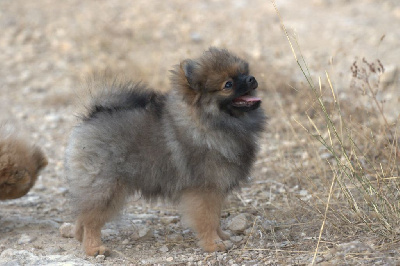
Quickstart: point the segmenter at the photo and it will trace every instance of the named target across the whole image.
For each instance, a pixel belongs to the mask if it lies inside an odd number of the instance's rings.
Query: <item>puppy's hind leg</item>
[[[105,246],[103,244],[101,240],[101,229],[104,225],[107,222],[120,211],[126,198],[126,194],[123,188],[118,188],[114,187],[114,189],[110,189],[106,192],[101,192],[101,198],[94,199],[90,198],[84,203],[85,207],[78,216],[75,226],[75,235],[76,239],[82,242],[85,253],[89,256],[103,255],[107,256],[110,255],[110,250]]]
[[[220,217],[222,205],[224,198],[224,196],[213,190],[205,190],[189,190],[184,192],[181,197],[181,203],[183,214],[183,219],[187,222],[189,226],[193,228],[199,239],[199,244],[203,249],[205,251],[210,252],[227,250],[222,240],[228,237],[220,228]]]

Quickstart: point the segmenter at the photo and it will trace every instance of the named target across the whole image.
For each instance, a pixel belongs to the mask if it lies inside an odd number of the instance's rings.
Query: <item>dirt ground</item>
[[[300,182],[305,175],[296,165],[310,165],[314,162],[296,145],[308,138],[295,138],[290,129],[292,118],[303,116],[306,103],[295,93],[304,88],[305,79],[295,59],[272,2],[259,0],[151,1],[91,1],[66,0],[8,1],[2,0],[0,6],[0,119],[9,121],[21,129],[31,141],[42,147],[49,159],[49,165],[42,173],[35,187],[25,196],[19,199],[0,202],[0,265],[90,265],[94,264],[133,265],[149,264],[210,265],[303,265],[312,263],[322,218],[297,207],[299,203],[312,204],[316,197],[312,188]],[[169,90],[168,70],[185,58],[197,57],[210,46],[227,48],[249,61],[263,98],[263,106],[270,118],[268,127],[260,143],[261,150],[252,175],[253,182],[230,197],[223,211],[222,225],[231,235],[229,252],[204,253],[197,246],[192,232],[181,225],[179,215],[175,207],[164,203],[148,204],[137,198],[131,200],[120,217],[105,226],[102,239],[113,251],[111,257],[86,257],[77,241],[60,233],[60,227],[68,233],[69,223],[73,223],[68,202],[68,187],[65,181],[63,159],[67,139],[72,127],[76,124],[80,91],[85,89],[85,79],[94,73],[110,73],[144,82],[157,89]],[[376,97],[386,105],[384,111],[390,123],[399,118],[400,6],[397,0],[299,0],[293,1],[277,0],[276,4],[291,39],[295,36],[315,82],[319,77],[326,81],[326,70],[338,94],[350,106],[364,106],[362,98],[355,98],[350,86],[352,75],[350,68],[355,59],[380,60],[386,70],[381,80],[382,88]],[[400,264],[398,242],[395,237],[390,243],[364,230],[330,227],[328,222],[315,262],[320,264],[381,265],[395,265]],[[231,224],[244,215],[246,220],[239,232],[233,232]]]

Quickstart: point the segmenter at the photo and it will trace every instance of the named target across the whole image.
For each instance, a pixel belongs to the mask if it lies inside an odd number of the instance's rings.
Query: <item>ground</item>
[[[320,77],[325,85],[327,72],[339,98],[348,109],[357,108],[361,122],[369,122],[369,116],[361,114],[370,107],[351,85],[353,76],[350,68],[355,60],[381,61],[385,68],[376,98],[385,105],[383,113],[391,126],[399,117],[400,7],[396,0],[319,0],[275,1],[280,17],[272,2],[258,0],[212,1],[108,1],[48,0],[28,1],[0,1],[0,118],[16,125],[30,140],[43,148],[49,160],[36,185],[27,195],[19,199],[0,202],[0,264],[13,265],[68,264],[72,265],[95,264],[192,264],[196,265],[311,264],[319,240],[319,249],[314,262],[322,264],[369,264],[396,265],[400,262],[396,235],[389,238],[374,234],[355,221],[350,225],[328,219],[320,238],[324,206],[316,204],[321,195],[325,199],[329,194],[318,194],[321,175],[315,170],[324,169],[313,158],[312,152],[303,149],[309,140],[304,130],[294,122],[305,118],[309,102],[306,97],[307,82],[295,59],[281,23],[285,26],[299,60],[303,54],[315,85]],[[252,174],[252,183],[231,195],[223,211],[222,226],[231,233],[230,252],[204,253],[196,246],[193,233],[182,225],[176,208],[165,203],[148,204],[137,198],[131,200],[121,216],[104,227],[103,240],[113,250],[112,257],[86,257],[76,239],[66,237],[73,221],[68,201],[69,191],[63,168],[64,152],[69,133],[78,120],[80,96],[85,87],[85,79],[96,73],[114,74],[143,82],[159,90],[169,90],[168,70],[185,58],[197,57],[210,46],[227,48],[249,61],[254,75],[258,80],[264,108],[269,117],[268,127],[260,142],[260,152]],[[316,147],[320,157],[329,157],[321,147]],[[306,177],[311,177],[313,183],[305,183]],[[232,222],[241,228],[234,232]],[[239,220],[242,216],[247,218],[243,225]],[[394,155],[394,166],[400,164]]]

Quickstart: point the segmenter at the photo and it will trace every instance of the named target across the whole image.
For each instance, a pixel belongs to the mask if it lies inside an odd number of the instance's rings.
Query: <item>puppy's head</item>
[[[25,195],[35,183],[40,172],[47,164],[47,160],[41,149],[35,146],[31,146],[22,139],[9,138],[0,141],[0,200],[20,198]]]
[[[203,56],[196,60],[187,59],[181,62],[178,70],[174,71],[173,81],[178,87],[184,95],[184,99],[190,104],[198,106],[208,113],[221,111],[237,117],[260,107],[261,99],[255,96],[255,89],[259,86],[256,80],[249,72],[249,68],[248,63],[224,49],[211,48],[203,54]]]

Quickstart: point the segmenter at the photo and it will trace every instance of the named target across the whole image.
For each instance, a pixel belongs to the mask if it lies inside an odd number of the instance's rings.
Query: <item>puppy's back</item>
[[[88,112],[81,118],[85,121],[89,120],[103,114],[109,114],[121,112],[138,109],[154,110],[157,116],[161,115],[161,113],[165,100],[165,95],[150,89],[140,83],[126,82],[120,82],[114,81],[111,83],[105,81],[100,85],[95,85],[94,92],[92,90],[89,104],[86,107]]]

